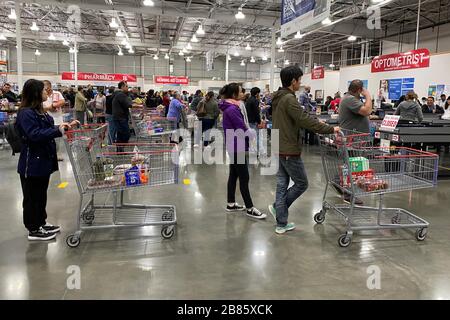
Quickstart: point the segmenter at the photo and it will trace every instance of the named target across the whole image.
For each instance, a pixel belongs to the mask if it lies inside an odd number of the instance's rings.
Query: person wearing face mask
[[[77,120],[70,123],[62,123],[55,125],[53,117],[44,110],[43,104],[48,98],[44,83],[38,80],[30,79],[24,85],[22,93],[22,99],[16,122],[16,129],[22,140],[22,147],[18,163],[18,172],[20,177],[23,195],[23,221],[25,226],[28,230],[28,240],[32,241],[41,240],[50,240],[56,238],[56,233],[60,231],[60,227],[51,225],[47,221],[46,202],[47,204],[47,191],[51,174],[58,170],[58,166],[55,139],[62,137],[65,129],[69,129],[73,126],[78,125]]]

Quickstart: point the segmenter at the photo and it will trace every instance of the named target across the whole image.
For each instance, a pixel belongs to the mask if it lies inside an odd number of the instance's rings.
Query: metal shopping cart
[[[65,143],[80,195],[79,208],[77,214],[77,229],[75,233],[67,237],[66,242],[69,247],[77,247],[80,243],[80,237],[83,230],[117,227],[138,226],[162,226],[161,236],[167,240],[173,236],[176,222],[176,207],[171,205],[154,205],[132,204],[124,203],[124,191],[133,189],[153,187],[178,183],[178,152],[175,145],[169,144],[156,144],[138,143],[107,146],[103,145],[107,132],[107,125],[91,129],[69,131],[65,137]],[[109,198],[112,194],[112,201],[99,204],[95,196],[101,193],[106,194]]]
[[[383,198],[385,194],[435,187],[437,183],[438,161],[438,155],[408,148],[382,148],[373,146],[373,138],[368,134],[363,134],[352,131],[344,131],[337,135],[319,135],[323,168],[327,182],[323,199],[323,209],[314,216],[315,223],[322,224],[325,220],[327,211],[332,210],[343,217],[346,223],[346,233],[339,237],[338,242],[341,247],[347,247],[351,244],[354,231],[387,229],[416,229],[416,240],[423,241],[426,237],[429,223],[423,219],[404,209],[383,207]],[[331,185],[345,195],[350,196],[351,201],[350,205],[340,204],[334,204],[326,200],[327,192]],[[378,207],[356,206],[355,201],[356,197],[364,197],[374,195],[379,197]]]
[[[131,116],[130,118],[132,127],[135,133],[136,139],[139,142],[162,143],[166,143],[170,142],[170,137],[176,132],[177,128],[177,119],[173,118],[161,117],[157,111],[143,111],[131,110]]]

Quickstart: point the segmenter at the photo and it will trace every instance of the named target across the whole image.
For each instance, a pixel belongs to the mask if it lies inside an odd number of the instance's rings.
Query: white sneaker
[[[253,207],[253,208],[247,210],[246,215],[247,213],[247,216],[252,218],[259,219],[264,219],[268,216],[266,214],[262,213],[257,209]]]

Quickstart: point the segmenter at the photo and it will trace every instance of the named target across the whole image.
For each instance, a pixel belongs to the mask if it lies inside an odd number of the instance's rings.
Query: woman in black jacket
[[[16,129],[21,137],[23,143],[18,164],[18,172],[20,176],[23,194],[23,218],[25,227],[29,230],[28,240],[50,240],[56,237],[56,233],[60,231],[60,227],[51,225],[46,222],[47,216],[46,210],[47,196],[47,191],[49,183],[50,175],[58,169],[55,138],[62,137],[64,129],[68,129],[73,125],[78,124],[77,120],[71,123],[62,123],[59,127],[54,125],[54,121],[52,117],[43,110],[43,101],[47,101],[47,94],[44,88],[44,83],[38,80],[30,79],[24,84],[21,103],[16,122]]]

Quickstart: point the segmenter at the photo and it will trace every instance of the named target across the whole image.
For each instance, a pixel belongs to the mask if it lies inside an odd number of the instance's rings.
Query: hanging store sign
[[[157,84],[176,84],[187,85],[189,84],[189,80],[188,77],[172,76],[154,76],[154,82]]]
[[[78,80],[99,81],[103,81],[118,82],[122,81],[133,82],[137,82],[137,78],[136,75],[130,74],[110,74],[90,73],[78,72]],[[75,80],[75,73],[73,72],[63,72],[62,75],[62,80]]]
[[[330,16],[331,0],[282,0],[281,21],[281,37],[286,37],[298,31],[301,31],[321,22]]]
[[[376,57],[373,60],[371,64],[371,69],[372,73],[381,72],[391,71],[412,69],[419,68],[426,68],[430,66],[430,53],[428,49],[419,49],[417,50],[413,50],[403,53],[392,54]]]
[[[324,79],[325,75],[325,70],[323,66],[318,66],[320,67],[316,67],[312,70],[311,75],[312,80],[323,79]]]

